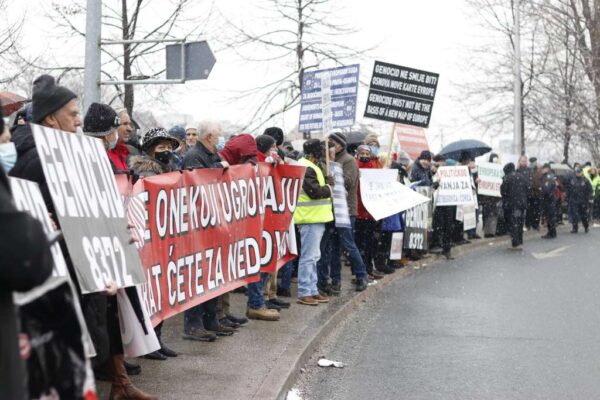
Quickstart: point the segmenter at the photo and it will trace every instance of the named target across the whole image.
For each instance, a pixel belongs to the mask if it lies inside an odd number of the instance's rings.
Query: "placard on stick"
[[[427,128],[429,125],[438,82],[439,74],[382,62],[375,61],[364,117]]]

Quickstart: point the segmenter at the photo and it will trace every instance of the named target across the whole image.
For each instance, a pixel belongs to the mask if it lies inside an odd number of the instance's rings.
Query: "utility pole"
[[[100,91],[101,69],[101,35],[102,13],[102,0],[87,0],[86,25],[85,67],[84,80],[83,113],[87,112],[90,105],[94,102],[100,102],[101,93]]]
[[[513,12],[514,16],[514,131],[513,146],[515,154],[521,156],[523,146],[522,139],[522,95],[521,72],[520,28],[520,0],[514,0],[514,8]]]

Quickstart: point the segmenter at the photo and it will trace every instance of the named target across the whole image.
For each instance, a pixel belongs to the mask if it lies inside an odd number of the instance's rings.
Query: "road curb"
[[[336,309],[330,309],[318,316],[306,327],[300,332],[296,336],[276,361],[268,375],[264,379],[252,398],[257,400],[272,399],[285,400],[287,394],[297,380],[302,368],[307,362],[319,345],[335,328],[341,322],[355,310],[393,282],[411,276],[415,271],[441,264],[445,259],[440,255],[432,254],[428,257],[408,264],[405,268],[398,270],[393,274],[387,275],[375,285],[369,287],[364,291],[356,295]],[[503,236],[499,238],[478,240],[469,244],[452,248],[453,256],[461,257],[483,248],[492,248],[509,245],[510,241],[510,236]],[[541,233],[536,231],[524,232],[524,238],[534,238]]]

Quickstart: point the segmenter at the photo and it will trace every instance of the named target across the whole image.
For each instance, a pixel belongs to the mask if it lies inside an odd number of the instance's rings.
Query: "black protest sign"
[[[99,139],[64,132],[35,125],[31,125],[36,145],[57,216],[83,293],[102,291],[108,281],[114,281],[119,288],[144,283],[144,276],[135,246],[130,243],[130,235],[127,229],[128,224],[125,211],[105,149]]]
[[[364,116],[370,118],[426,128],[429,126],[439,75],[438,74],[382,62],[375,61],[374,69],[371,82]]]
[[[430,226],[430,217],[432,213],[432,200],[407,210],[405,214],[404,248],[418,250],[428,250],[428,229]],[[431,187],[417,187],[416,191],[423,195],[431,198]]]
[[[18,210],[26,212],[38,220],[42,225],[46,234],[49,235],[54,229],[50,216],[38,185],[37,183],[30,181],[11,177],[9,179],[14,203]],[[50,248],[53,259],[54,266],[53,271],[53,276],[69,276],[66,264],[59,243],[55,243]]]

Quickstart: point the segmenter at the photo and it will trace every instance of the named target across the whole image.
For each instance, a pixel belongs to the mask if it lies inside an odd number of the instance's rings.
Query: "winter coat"
[[[211,153],[199,140],[186,154],[184,158],[183,165],[183,169],[196,168],[222,168],[223,166],[221,163],[221,157],[215,153]]]
[[[359,168],[354,158],[344,149],[335,156],[335,161],[341,165],[342,167],[344,178],[344,185],[347,192],[347,201],[350,216],[356,216],[358,206],[357,193],[359,178]]]
[[[222,160],[226,161],[231,165],[236,165],[241,164],[245,161],[244,159],[248,157],[254,157],[258,151],[255,139],[249,134],[240,134],[230,139],[225,145],[224,149],[219,154]]]
[[[583,204],[587,204],[592,198],[592,187],[588,179],[583,176],[580,177],[574,176],[569,181],[567,196],[569,205]]]
[[[357,187],[357,219],[364,220],[374,221],[374,219],[371,215],[366,209],[362,201],[360,187],[360,180]],[[378,160],[371,160],[366,163],[361,162],[360,160],[356,160],[357,166],[358,164],[359,169],[370,169],[381,168],[381,164],[376,161]]]
[[[513,172],[504,176],[501,186],[501,191],[503,206],[504,209],[517,210],[525,210],[527,207],[528,182],[526,177],[521,173],[517,172]]]
[[[45,233],[41,224],[27,213],[17,211],[12,202],[8,181],[4,172],[0,166],[0,319],[2,323],[0,330],[0,399],[27,399],[26,374],[24,364],[20,356],[18,338],[18,325],[16,312],[12,297],[12,291],[27,291],[43,283],[51,275],[53,264]]]
[[[332,193],[331,189],[328,185],[322,186],[319,184],[316,171],[312,168],[306,168],[302,189],[311,199],[315,200],[331,198],[332,197]]]
[[[130,155],[130,147],[122,144],[117,144],[115,148],[107,151],[108,156],[115,171],[126,171],[129,169],[127,161]]]
[[[534,172],[531,168],[525,167],[527,168],[518,168],[516,171],[517,173],[522,175],[525,178],[527,186],[527,190],[526,190],[528,199],[529,198],[531,198],[535,197],[534,178]]]
[[[172,166],[166,165],[146,155],[139,156],[134,156],[129,159],[129,166],[133,173],[141,177],[146,177],[158,175],[164,173],[170,172],[174,169]]]
[[[422,167],[419,161],[416,161],[413,166],[410,177],[410,182],[419,182],[418,186],[432,186],[433,183],[432,178],[431,169],[426,169]]]
[[[553,205],[556,200],[556,190],[557,188],[555,175],[551,173],[548,173],[541,176],[541,191],[543,200]]]

